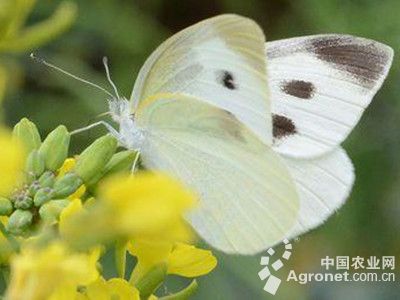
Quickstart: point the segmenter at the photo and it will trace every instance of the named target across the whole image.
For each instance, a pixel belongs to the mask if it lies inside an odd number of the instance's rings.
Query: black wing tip
[[[393,48],[374,40],[349,35],[331,34],[323,35],[311,36],[305,48],[320,60],[331,65],[337,69],[346,73],[357,80],[363,86],[372,90],[377,86],[379,86],[387,75],[393,59]]]

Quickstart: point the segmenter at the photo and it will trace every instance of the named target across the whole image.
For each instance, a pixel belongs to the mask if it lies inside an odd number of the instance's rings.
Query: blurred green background
[[[79,7],[78,17],[71,30],[47,45],[37,50],[39,55],[72,72],[105,86],[105,77],[101,62],[102,56],[108,56],[114,80],[123,94],[129,97],[137,73],[147,56],[168,36],[202,19],[222,13],[238,13],[255,19],[263,28],[268,40],[273,40],[302,35],[333,32],[353,34],[378,40],[398,50],[400,45],[400,0],[247,0],[196,0],[144,0],[140,1],[108,0],[76,1]],[[355,187],[346,205],[323,226],[301,237],[294,244],[293,255],[285,267],[277,273],[285,279],[290,269],[300,272],[321,272],[320,259],[328,255],[334,257],[339,255],[367,257],[371,256],[394,255],[400,260],[400,159],[400,84],[399,62],[395,56],[394,64],[385,84],[365,113],[361,121],[344,145],[355,165],[357,177]],[[12,65],[12,84],[8,88],[4,102],[6,123],[12,126],[25,115],[36,123],[44,135],[59,124],[65,124],[70,129],[80,128],[95,120],[97,115],[108,110],[104,95],[95,90],[31,62],[27,54],[2,55],[1,60]],[[219,266],[213,273],[200,279],[200,289],[195,299],[400,299],[399,283],[311,283],[306,285],[290,282],[283,282],[276,296],[272,297],[263,291],[263,284],[258,277],[260,256],[248,257],[228,256],[218,253]],[[58,6],[58,1],[43,0],[38,3],[27,24],[46,18]],[[105,131],[100,129],[74,137],[73,146],[76,151],[83,148]],[[174,290],[176,282],[170,282],[163,290]]]

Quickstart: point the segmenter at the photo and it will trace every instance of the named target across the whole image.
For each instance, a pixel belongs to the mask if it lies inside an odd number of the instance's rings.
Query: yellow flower
[[[56,290],[47,300],[114,300],[140,300],[140,298],[138,290],[126,281],[120,278],[114,278],[107,281],[101,277],[95,281],[87,286],[83,287],[81,292],[71,289],[67,286],[64,286]]]
[[[11,259],[11,273],[10,284],[7,291],[6,298],[12,300],[16,299],[21,300],[41,300],[46,299],[52,295],[58,288],[70,289],[75,290],[78,285],[87,285],[94,281],[98,278],[98,272],[96,267],[96,263],[99,255],[97,250],[90,254],[84,253],[71,253],[61,242],[55,242],[43,248],[28,247],[23,249],[22,253]]]
[[[10,133],[4,129],[0,129],[0,192],[0,196],[8,196],[12,190],[16,187],[22,178],[22,171],[24,166],[25,158],[25,154],[22,147],[18,141],[12,139],[12,137]]]
[[[113,218],[117,221],[115,225],[119,227],[121,231],[138,235],[157,235],[162,237],[166,231],[173,230],[181,226],[182,215],[189,209],[193,207],[195,202],[194,196],[179,183],[169,177],[159,174],[147,173],[143,173],[135,176],[116,176],[104,182],[100,188],[99,196],[104,202],[119,218]]]
[[[162,243],[143,241],[134,241],[129,244],[128,249],[131,254],[137,257],[138,261],[131,278],[132,282],[136,282],[152,268],[158,264],[165,263],[167,267],[167,274],[173,274],[185,277],[196,277],[204,275],[212,271],[217,266],[217,261],[211,251],[200,249],[188,244],[178,243],[174,246],[170,243]]]
[[[179,241],[185,242],[192,239],[192,232],[183,218],[184,213],[194,206],[195,202],[194,196],[176,181],[164,175],[144,172],[136,175],[117,175],[100,183],[99,192],[95,203],[63,222],[63,232],[66,239],[73,243],[79,240],[83,243],[98,242],[105,242],[111,240],[137,238],[172,242]]]

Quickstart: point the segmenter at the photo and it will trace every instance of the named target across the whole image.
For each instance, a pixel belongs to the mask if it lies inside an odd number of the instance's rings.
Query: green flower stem
[[[8,241],[10,244],[12,248],[15,252],[19,252],[20,250],[20,246],[18,242],[13,236],[8,233],[3,223],[1,221],[0,223],[0,231]]]
[[[115,262],[118,274],[119,277],[123,279],[125,278],[126,266],[126,241],[117,241],[115,247]]]
[[[191,296],[197,291],[198,285],[196,280],[193,280],[186,288],[174,294],[163,297],[160,297],[159,300],[185,300],[190,299]]]
[[[139,290],[141,299],[144,300],[148,299],[158,288],[164,280],[166,276],[167,272],[167,268],[166,264],[160,264],[155,266],[147,273],[141,278],[140,278],[136,284],[136,288]]]

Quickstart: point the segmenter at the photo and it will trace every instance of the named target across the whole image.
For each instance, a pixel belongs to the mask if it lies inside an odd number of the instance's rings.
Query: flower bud
[[[138,153],[135,151],[129,150],[125,150],[127,151],[122,151],[115,154],[113,156],[106,166],[105,169],[104,176],[107,176],[115,173],[127,171],[130,171],[132,167],[134,161]]]
[[[45,166],[44,160],[37,150],[32,150],[27,159],[26,167],[26,171],[31,175],[33,174],[35,177],[39,176],[44,172]]]
[[[70,139],[70,135],[65,126],[60,125],[48,135],[40,147],[39,152],[42,156],[45,162],[46,169],[54,171],[61,167],[64,161],[67,157]]]
[[[72,202],[66,199],[61,199],[63,200],[52,200],[49,202],[45,204],[39,209],[39,213],[42,220],[46,222],[52,223],[57,221],[63,209],[69,205]]]
[[[37,208],[38,207],[49,201],[53,198],[54,194],[54,192],[52,189],[48,188],[42,188],[38,190],[34,197],[34,204]]]
[[[21,199],[17,201],[14,203],[14,207],[17,209],[21,209],[26,210],[32,207],[33,203],[33,199],[30,197],[26,195]]]
[[[0,215],[2,216],[6,216],[10,214],[13,210],[13,207],[11,201],[9,199],[2,197],[0,197]]]
[[[12,233],[20,234],[21,233],[27,228],[31,225],[33,217],[32,213],[30,211],[24,210],[17,210],[13,212],[9,218],[7,226],[7,230]]]
[[[117,141],[114,137],[110,135],[106,135],[98,139],[86,149],[84,150],[82,154],[78,157],[76,166],[74,167],[74,171],[82,178],[85,183],[90,181],[93,177],[101,173],[106,164],[108,163],[112,156],[115,152],[117,147]]]
[[[138,152],[130,150],[125,150],[127,151],[122,151],[114,154],[110,160],[106,165],[103,171],[91,179],[89,183],[85,184],[91,188],[98,183],[99,180],[107,176],[120,172],[127,172],[131,170],[132,166]]]
[[[68,173],[64,176],[56,181],[54,185],[54,196],[58,198],[65,198],[74,193],[83,183],[82,179],[76,173],[72,172],[71,172],[69,173]]]
[[[53,186],[55,182],[55,175],[54,173],[50,171],[46,171],[46,172],[42,174],[43,175],[39,178],[38,182],[40,186],[40,187],[44,188],[49,187],[53,187]]]
[[[37,192],[41,187],[38,180],[34,180],[36,181],[33,181],[30,185],[28,189],[28,195],[32,197],[34,197]]]
[[[29,153],[34,150],[39,148],[41,143],[41,140],[40,135],[37,128],[35,124],[26,118],[22,118],[20,122],[15,125],[13,129],[13,137],[16,138],[22,142],[25,147],[26,152]]]

